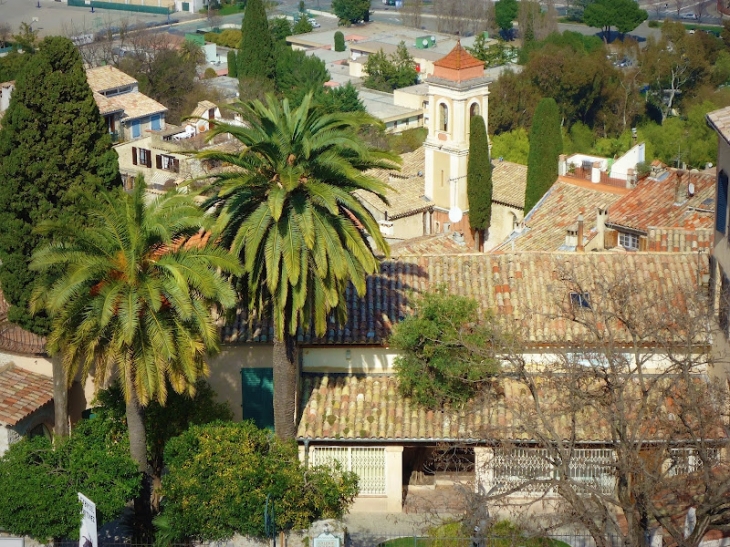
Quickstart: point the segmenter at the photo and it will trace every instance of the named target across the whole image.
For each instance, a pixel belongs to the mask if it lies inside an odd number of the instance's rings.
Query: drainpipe
[[[304,466],[306,470],[309,466],[309,445],[310,441],[309,438],[305,438],[304,441]]]

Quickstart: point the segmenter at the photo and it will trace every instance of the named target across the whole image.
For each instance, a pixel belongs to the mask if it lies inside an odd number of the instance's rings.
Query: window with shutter
[[[241,368],[242,388],[242,395],[243,419],[252,419],[258,428],[265,429],[269,429],[273,431],[274,427],[273,402],[273,368]]]
[[[728,188],[728,176],[724,170],[719,172],[718,179],[717,199],[716,210],[716,231],[717,231],[725,235],[727,227]]]
[[[137,165],[138,163],[137,147],[132,147],[132,161],[133,165]]]
[[[162,156],[158,154],[157,156],[156,154],[156,168],[158,169],[162,169]]]

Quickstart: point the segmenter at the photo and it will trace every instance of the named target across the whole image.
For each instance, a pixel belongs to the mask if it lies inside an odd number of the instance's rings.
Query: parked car
[[[696,20],[697,18],[696,14],[691,12],[689,13],[684,13],[680,14],[680,19],[691,20]]]

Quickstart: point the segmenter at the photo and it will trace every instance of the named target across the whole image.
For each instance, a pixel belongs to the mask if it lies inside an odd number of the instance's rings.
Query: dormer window
[[[444,103],[439,103],[439,130],[446,132],[448,131],[448,106]]]

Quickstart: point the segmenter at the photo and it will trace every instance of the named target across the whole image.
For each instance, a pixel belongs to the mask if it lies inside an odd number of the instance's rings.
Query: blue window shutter
[[[160,115],[155,115],[151,117],[151,129],[154,130],[160,130],[161,128],[161,119]]]
[[[241,368],[242,386],[242,397],[243,419],[252,419],[258,428],[274,430],[273,395],[273,368]]]
[[[725,234],[727,226],[728,189],[728,176],[724,171],[720,171],[718,178],[718,184],[716,210],[716,230],[724,234]]]
[[[139,120],[136,120],[132,122],[132,138],[137,138],[141,136],[140,125]]]

